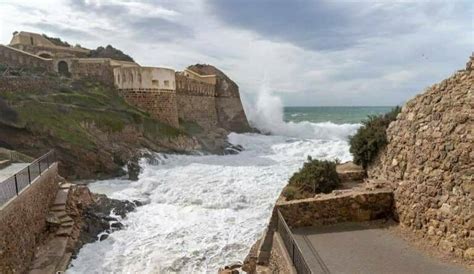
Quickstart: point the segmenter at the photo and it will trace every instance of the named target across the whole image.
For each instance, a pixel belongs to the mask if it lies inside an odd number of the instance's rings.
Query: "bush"
[[[361,165],[366,169],[370,163],[372,163],[377,156],[380,150],[386,146],[387,142],[386,130],[391,122],[395,120],[401,108],[397,106],[387,113],[382,115],[374,116],[369,116],[367,120],[363,121],[363,126],[359,128],[355,135],[350,137],[350,151],[354,158],[354,163]]]
[[[328,193],[335,189],[340,183],[340,181],[336,169],[337,162],[324,160],[311,159],[311,157],[308,157],[308,161],[304,163],[303,167],[297,172],[293,174],[289,181],[289,186],[292,186],[296,188],[301,192],[307,192],[311,194],[311,195],[319,193]]]
[[[18,120],[18,113],[14,110],[1,98],[0,99],[0,121],[16,123]]]
[[[121,50],[117,49],[110,45],[108,45],[104,48],[105,47],[99,47],[95,50],[91,50],[88,56],[88,57],[93,58],[110,58],[116,60],[123,61],[127,61],[134,62],[133,58],[126,54],[121,51]]]

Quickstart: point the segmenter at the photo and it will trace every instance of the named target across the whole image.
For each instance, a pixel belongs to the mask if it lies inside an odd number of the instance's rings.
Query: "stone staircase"
[[[66,207],[68,199],[68,195],[72,184],[66,183],[62,183],[59,188],[54,201],[50,209],[50,216],[55,216],[51,219],[59,226],[52,238],[39,248],[35,255],[35,259],[30,268],[29,274],[45,274],[56,273],[60,271],[65,271],[71,259],[72,253],[65,251],[73,229],[74,223],[73,219],[66,213]]]

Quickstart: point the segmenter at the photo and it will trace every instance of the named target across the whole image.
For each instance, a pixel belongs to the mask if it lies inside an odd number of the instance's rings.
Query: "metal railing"
[[[283,216],[279,210],[277,210],[278,220],[277,229],[282,239],[286,249],[295,268],[298,274],[311,274],[312,272],[304,258],[300,248],[294,238],[292,233],[290,229],[286,223]]]
[[[8,201],[19,194],[21,191],[29,185],[46,170],[56,161],[54,150],[52,150],[35,160],[26,167],[0,183],[0,207]]]

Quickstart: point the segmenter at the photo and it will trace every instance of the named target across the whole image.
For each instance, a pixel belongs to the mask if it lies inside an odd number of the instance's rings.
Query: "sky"
[[[130,55],[141,65],[170,67],[179,70],[196,63],[212,64],[221,69],[239,85],[244,104],[254,102],[264,86],[280,97],[286,106],[390,106],[401,104],[429,86],[447,77],[464,66],[474,49],[474,0],[431,1],[417,0],[410,1],[374,0],[349,1],[345,0],[193,0],[44,0],[38,1],[0,0],[0,44],[8,44],[14,31],[27,31],[44,33],[91,49],[110,44]]]

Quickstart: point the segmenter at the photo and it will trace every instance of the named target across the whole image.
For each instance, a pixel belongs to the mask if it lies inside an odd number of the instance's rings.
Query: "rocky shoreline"
[[[86,244],[104,240],[108,238],[109,234],[114,232],[123,228],[121,221],[126,215],[137,207],[143,205],[137,201],[129,201],[113,199],[109,198],[105,195],[92,193],[86,185],[74,185],[69,195],[67,207],[67,213],[73,219],[75,224],[71,236],[71,244],[68,251],[72,252],[72,258],[75,258],[82,247]]]

